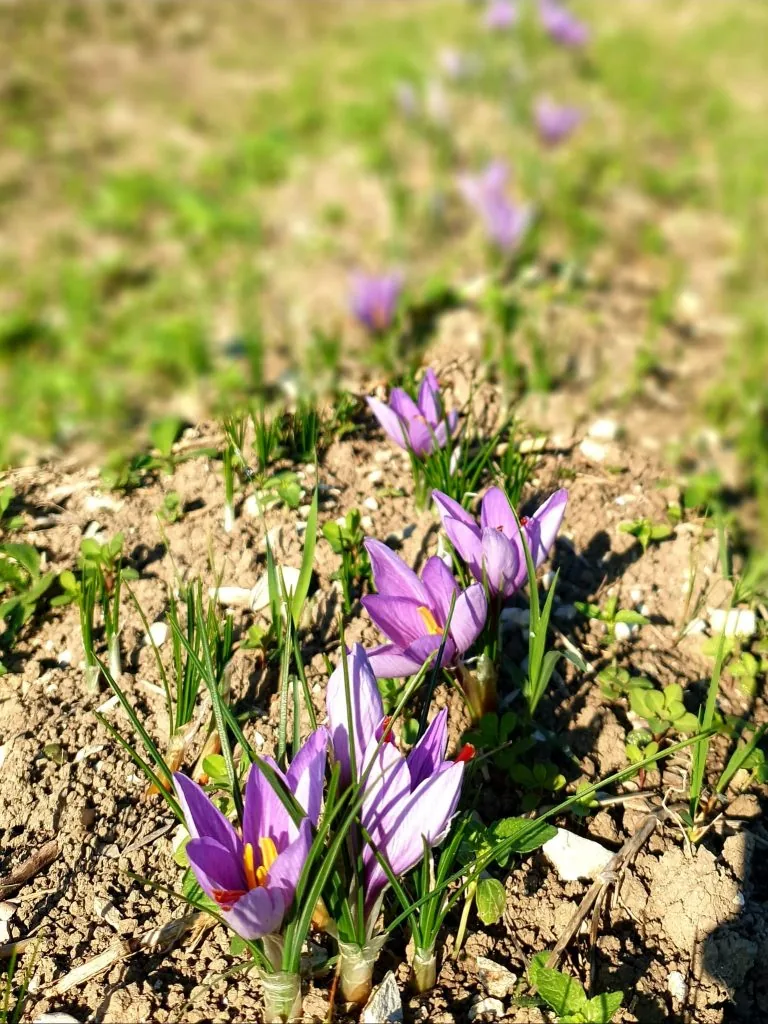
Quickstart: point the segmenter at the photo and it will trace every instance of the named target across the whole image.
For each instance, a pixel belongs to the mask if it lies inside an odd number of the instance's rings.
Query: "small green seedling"
[[[647,518],[643,518],[630,522],[624,522],[619,525],[619,530],[636,538],[642,547],[644,554],[651,543],[658,543],[669,538],[674,532],[672,526],[665,524],[655,524]]]
[[[616,641],[616,626],[621,623],[629,627],[647,625],[651,622],[647,617],[632,609],[619,609],[617,595],[610,595],[602,608],[595,603],[574,601],[574,607],[585,617],[606,623],[606,637],[608,644]]]
[[[347,514],[343,522],[327,522],[322,529],[322,534],[333,550],[341,559],[341,567],[333,573],[332,578],[339,580],[342,586],[345,613],[350,615],[352,608],[352,594],[354,589],[359,588],[363,581],[370,579],[371,571],[369,558],[363,545],[364,535],[361,525],[361,514],[358,509],[352,509]]]
[[[623,1003],[623,991],[616,991],[602,994],[588,999],[583,987],[576,979],[558,970],[545,966],[549,955],[545,952],[534,957],[528,969],[529,981],[540,997],[555,1013],[559,1024],[610,1024]]]
[[[601,691],[609,700],[617,700],[628,694],[633,687],[648,689],[653,687],[653,683],[645,677],[632,677],[628,670],[613,663],[601,671],[597,676]]]
[[[683,687],[674,682],[662,690],[638,686],[631,688],[629,693],[631,710],[646,720],[653,735],[658,737],[672,730],[682,734],[692,734],[698,731],[699,724],[697,716],[687,711],[683,702]]]
[[[10,650],[23,627],[34,615],[39,603],[53,582],[55,573],[41,571],[42,563],[40,554],[35,547],[29,544],[8,542],[0,546],[0,620],[5,625],[0,637],[0,650]],[[6,670],[0,661],[0,675]]]
[[[14,489],[8,484],[0,490],[0,530],[8,532],[12,532],[21,528],[24,524],[24,517],[20,515],[9,515],[8,512],[10,507],[16,496]]]
[[[180,521],[184,515],[184,504],[180,494],[176,491],[170,491],[164,495],[162,504],[156,513],[158,517],[162,522],[170,524]]]

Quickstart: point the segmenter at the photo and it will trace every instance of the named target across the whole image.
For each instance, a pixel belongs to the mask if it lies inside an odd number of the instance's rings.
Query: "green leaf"
[[[317,534],[318,500],[318,490],[316,486],[314,493],[305,533],[304,548],[299,578],[293,596],[291,607],[294,624],[298,626],[302,610],[308,594],[313,568]]]
[[[583,1010],[584,1017],[588,1024],[610,1024],[615,1014],[622,1005],[624,995],[622,991],[616,991],[596,996],[589,1000]]]
[[[218,754],[213,754],[204,758],[202,765],[203,772],[212,780],[216,782],[227,781],[228,778],[226,761],[222,755]]]
[[[587,1004],[587,999],[583,988],[577,980],[559,971],[544,967],[538,967],[536,971],[535,984],[540,996],[555,1012],[559,1017],[568,1014],[577,1014],[583,1012]]]
[[[633,625],[646,625],[651,622],[647,617],[635,611],[628,609],[624,609],[617,612],[614,619],[615,623],[623,623]]]
[[[40,567],[40,555],[33,545],[22,543],[14,543],[10,542],[0,546],[0,553],[15,561],[25,568],[31,576],[38,576]]]
[[[513,817],[499,820],[490,826],[488,830],[489,839],[493,844],[506,840],[511,848],[505,848],[504,864],[510,854],[527,854],[537,849],[557,834],[557,829],[553,826],[546,823],[529,819]]]
[[[506,905],[506,892],[501,882],[494,878],[481,878],[477,885],[476,894],[477,911],[481,921],[486,925],[494,924],[501,919]]]

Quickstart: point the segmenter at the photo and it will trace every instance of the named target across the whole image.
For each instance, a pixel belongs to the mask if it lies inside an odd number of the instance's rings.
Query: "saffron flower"
[[[361,811],[361,822],[375,848],[367,844],[363,853],[366,916],[369,922],[376,916],[379,898],[388,884],[387,876],[376,857],[375,851],[384,856],[396,877],[408,872],[420,861],[424,851],[424,840],[431,846],[439,845],[447,833],[459,800],[465,764],[474,754],[472,746],[464,747],[455,761],[445,760],[448,740],[447,711],[443,710],[435,717],[421,738],[406,756],[400,752],[391,733],[386,734],[388,725],[372,665],[363,647],[356,643],[346,656],[349,685],[349,707],[347,703],[342,663],[337,666],[328,683],[327,706],[334,755],[341,768],[342,783],[351,780],[349,755],[350,745],[354,748],[359,778],[365,771],[365,797]],[[351,744],[349,728],[352,723]]]
[[[581,122],[583,118],[582,112],[576,107],[556,104],[547,97],[541,97],[534,106],[534,121],[541,141],[547,146],[555,146],[567,139]]]
[[[494,487],[489,490],[483,499],[479,524],[456,501],[439,491],[433,491],[433,496],[447,534],[457,552],[477,580],[486,580],[490,594],[508,598],[520,588],[527,578],[527,569],[521,534],[521,526],[534,564],[538,568],[548,556],[563,518],[567,501],[567,490],[557,490],[530,518],[520,518],[520,526],[502,489]]]
[[[370,557],[374,580],[378,593],[363,598],[362,603],[373,621],[390,642],[371,651],[368,659],[377,678],[397,678],[413,674],[435,655],[442,642],[452,603],[455,598],[440,665],[451,666],[472,646],[484,627],[487,616],[487,600],[482,584],[473,584],[464,591],[460,590],[452,574],[438,556],[428,558],[420,578],[386,544],[367,538],[365,545]]]
[[[487,29],[494,30],[504,30],[515,26],[518,19],[518,12],[516,4],[509,0],[491,0],[486,9],[484,21]]]
[[[366,397],[367,404],[387,435],[395,444],[419,457],[430,454],[435,448],[444,448],[454,431],[458,420],[458,414],[455,410],[444,416],[438,380],[433,370],[428,369],[423,377],[416,402],[401,388],[395,388],[391,391],[388,405],[373,397]]]
[[[539,7],[541,22],[544,29],[554,41],[566,47],[576,49],[585,46],[589,39],[589,31],[586,25],[577,18],[564,6],[556,0],[540,0]]]
[[[199,885],[215,903],[227,924],[244,939],[253,940],[277,933],[290,906],[312,842],[312,829],[320,815],[328,739],[327,729],[320,728],[309,737],[284,775],[270,758],[264,758],[307,814],[297,827],[278,795],[255,764],[251,766],[245,788],[242,834],[238,832],[197,783],[180,773],[174,773],[175,788],[191,838],[186,847],[187,856]]]
[[[395,317],[403,286],[402,274],[394,273],[377,275],[369,274],[360,271],[354,275],[352,283],[351,306],[352,313],[361,324],[373,333],[382,333],[390,327]]]
[[[491,241],[503,252],[511,252],[518,246],[530,224],[532,213],[530,206],[512,203],[507,194],[508,169],[502,161],[493,161],[478,175],[464,174],[458,178],[458,187],[464,199],[478,214]]]

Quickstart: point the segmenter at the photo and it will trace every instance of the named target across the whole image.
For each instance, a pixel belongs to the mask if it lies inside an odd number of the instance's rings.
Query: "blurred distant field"
[[[610,289],[613,267],[651,266],[655,291],[624,395],[635,395],[638,376],[676,372],[655,340],[683,298],[696,314],[718,319],[722,341],[702,386],[681,384],[677,397],[709,417],[741,460],[747,487],[768,504],[768,224],[768,5],[727,0],[580,0],[572,6],[589,23],[594,37],[584,56],[556,49],[542,34],[530,3],[514,32],[492,34],[483,25],[480,6],[459,0],[301,0],[137,3],[28,0],[0,7],[0,459],[13,462],[92,438],[121,447],[160,409],[194,417],[255,394],[286,366],[308,366],[312,379],[370,364],[373,358],[347,320],[348,276],[357,266],[403,268],[410,302],[419,305],[484,273],[488,262],[482,240],[454,191],[455,173],[501,156],[514,167],[516,191],[538,207],[537,229],[525,253],[530,264],[570,266],[570,281],[599,270],[600,287]],[[532,100],[543,92],[584,107],[588,120],[571,142],[556,153],[541,152],[530,126]],[[567,377],[569,338],[539,337],[537,367],[522,386],[547,390]],[[471,73],[455,82],[440,67],[448,47],[471,57]],[[402,109],[405,86],[422,113],[409,118]]]

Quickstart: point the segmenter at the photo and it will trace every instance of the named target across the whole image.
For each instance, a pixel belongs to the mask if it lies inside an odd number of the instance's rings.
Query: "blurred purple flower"
[[[581,48],[589,42],[589,31],[586,25],[578,19],[564,6],[555,0],[540,0],[539,7],[541,22],[545,30],[555,42],[570,48]]]
[[[581,122],[583,118],[582,112],[576,107],[557,104],[547,97],[542,97],[536,103],[534,109],[534,119],[540,139],[548,146],[554,146],[566,140]]]
[[[532,214],[531,206],[514,204],[507,196],[506,189],[508,170],[503,161],[492,161],[481,173],[475,175],[463,174],[458,178],[458,187],[465,200],[480,216],[490,240],[504,252],[510,252],[516,248],[524,235],[530,223]]]
[[[428,369],[423,377],[416,402],[401,388],[392,388],[388,405],[371,396],[366,398],[368,406],[390,439],[403,449],[411,451],[417,456],[429,455],[436,447],[444,448],[456,427],[459,415],[455,410],[445,414],[443,407],[438,379],[432,370]]]
[[[174,773],[175,788],[191,838],[186,847],[187,858],[200,886],[216,904],[224,920],[243,938],[252,940],[278,932],[285,914],[293,901],[297,884],[312,842],[312,826],[317,823],[321,807],[328,738],[327,730],[321,727],[309,737],[284,775],[270,758],[264,758],[307,814],[300,826],[296,825],[277,794],[256,765],[251,767],[245,789],[242,837],[199,785],[181,773]]]
[[[373,539],[366,539],[365,546],[370,557],[374,580],[378,593],[363,598],[362,603],[373,621],[391,642],[369,652],[369,662],[377,678],[395,678],[413,674],[439,650],[452,603],[455,599],[441,662],[444,666],[451,665],[472,646],[485,625],[487,613],[487,601],[482,584],[474,584],[464,591],[460,590],[451,572],[440,558],[435,556],[428,558],[420,579],[387,545]]]
[[[352,283],[351,308],[353,314],[361,324],[374,333],[381,333],[390,327],[394,319],[403,287],[402,275],[395,273],[376,275],[359,272],[354,275]]]
[[[449,79],[455,81],[459,81],[471,73],[473,67],[473,63],[468,56],[456,49],[452,48],[445,48],[440,51],[438,59],[440,68],[445,76]]]
[[[516,3],[511,0],[491,0],[486,9],[484,21],[487,28],[493,30],[502,30],[514,27],[518,19],[518,11]]]
[[[395,90],[395,99],[399,110],[406,118],[411,119],[415,118],[419,113],[420,103],[416,90],[412,83],[404,81],[396,83]]]
[[[354,747],[357,779],[367,772],[361,822],[378,852],[386,858],[394,874],[399,876],[412,869],[420,860],[424,851],[424,838],[431,847],[441,842],[448,830],[460,796],[465,763],[475,753],[472,747],[465,747],[454,762],[445,759],[448,739],[446,710],[440,712],[406,757],[400,753],[391,734],[387,735],[388,725],[373,669],[364,648],[357,643],[346,656],[349,699],[345,685],[343,663],[339,664],[330,678],[327,691],[327,711],[335,759],[340,764],[342,786],[353,781],[350,766],[350,745]],[[389,881],[372,848],[366,844],[363,854],[365,873],[366,913],[374,911],[379,897]],[[350,722],[352,726],[352,740],[350,744]]]
[[[482,501],[480,524],[454,500],[437,490],[432,493],[447,534],[455,549],[477,580],[487,580],[489,592],[509,597],[517,591],[527,578],[527,570],[520,528],[505,494],[501,489],[494,487],[489,490]],[[544,562],[554,544],[557,533],[563,518],[567,501],[567,490],[557,490],[530,518],[521,518],[520,522],[534,563],[537,568]]]

